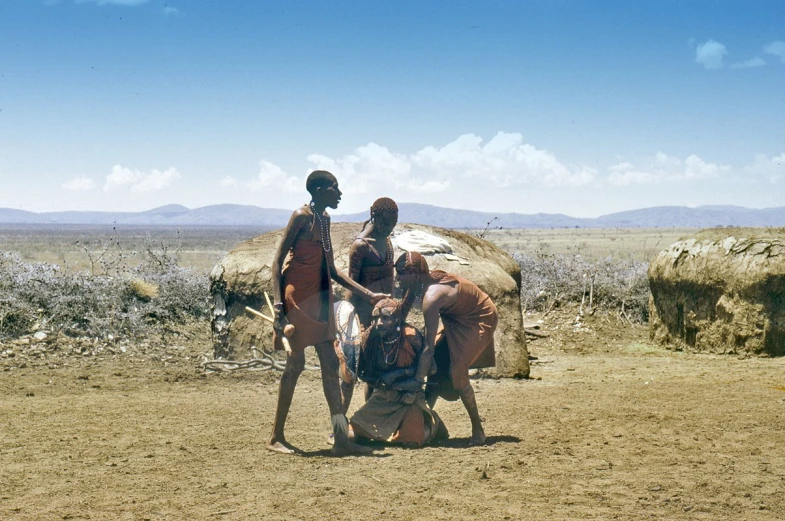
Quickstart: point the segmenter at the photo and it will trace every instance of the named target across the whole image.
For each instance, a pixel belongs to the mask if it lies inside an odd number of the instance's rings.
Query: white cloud
[[[681,174],[676,174],[673,178],[677,180],[686,180],[705,179],[717,177],[720,173],[724,173],[730,171],[731,167],[726,165],[719,165],[715,163],[707,163],[695,154],[691,154],[684,162],[684,168]]]
[[[479,136],[472,134],[463,135],[441,147],[427,146],[412,154],[397,153],[375,143],[357,148],[353,153],[334,158],[319,154],[310,154],[307,159],[317,168],[329,170],[339,178],[343,192],[351,193],[365,193],[382,189],[428,192],[444,192],[454,185],[486,187],[493,186],[503,188],[528,184],[547,187],[562,186],[578,186],[590,183],[596,178],[596,171],[585,166],[569,167],[562,164],[549,152],[523,142],[523,137],[519,134],[499,132],[487,143]]]
[[[167,187],[177,180],[181,178],[181,174],[173,167],[163,171],[154,169],[149,172],[144,172],[132,170],[116,164],[112,169],[112,173],[108,175],[103,190],[107,192],[119,190],[128,190],[135,193],[157,191]]]
[[[255,191],[270,189],[279,189],[288,192],[296,192],[304,190],[305,186],[305,180],[289,175],[277,165],[271,162],[262,159],[259,163],[260,170],[256,177],[252,181],[248,183],[248,188]]]
[[[489,141],[483,145],[483,139],[473,134],[464,135],[440,149],[427,146],[412,156],[413,163],[421,169],[450,177],[478,177],[498,187],[507,187],[526,183],[544,186],[577,186],[589,183],[594,179],[595,172],[590,168],[582,166],[570,168],[562,164],[549,152],[524,142],[521,134],[499,132]]]
[[[630,170],[626,171],[614,172],[610,175],[609,180],[610,184],[617,186],[625,186],[641,184],[648,184],[660,182],[653,174],[634,170]]]
[[[565,164],[549,151],[526,142],[520,134],[500,132],[487,141],[475,134],[465,134],[441,146],[424,146],[411,153],[401,153],[376,143],[369,143],[341,156],[313,154],[306,157],[310,167],[329,170],[337,176],[345,193],[361,195],[346,198],[342,211],[358,211],[356,207],[349,208],[354,202],[384,195],[402,200],[476,209],[478,205],[515,211],[522,203],[539,211],[549,211],[543,200],[562,201],[581,193],[604,194],[599,197],[627,197],[620,194],[657,194],[661,203],[694,191],[702,195],[709,204],[712,195],[730,186],[759,186],[763,183],[785,183],[785,153],[772,157],[761,156],[746,168],[705,159],[696,154],[686,154],[679,157],[660,151],[646,158],[631,160],[619,159],[616,163],[601,169],[602,173],[588,166]],[[270,161],[261,161],[259,177],[254,182],[255,187],[275,191],[280,206],[286,206],[293,194],[304,195],[305,176],[292,176]]]
[[[451,185],[450,181],[446,180],[440,181],[434,180],[424,181],[417,178],[412,178],[407,186],[408,189],[426,193],[434,193],[446,191]]]
[[[755,157],[752,164],[746,166],[742,169],[747,175],[758,176],[771,183],[776,184],[785,180],[785,151],[781,155],[770,157],[764,154],[760,154]]]
[[[76,192],[80,192],[92,190],[95,186],[95,182],[91,179],[84,176],[80,176],[72,179],[62,184],[62,188],[68,191]]]
[[[219,180],[219,185],[221,188],[225,188],[236,187],[237,185],[237,181],[234,177],[230,176],[226,176]]]
[[[372,143],[359,147],[354,152],[335,159],[321,154],[312,154],[307,157],[308,161],[314,165],[315,169],[325,169],[333,173],[341,182],[342,191],[349,193],[365,193],[379,185],[396,188],[407,186],[415,188],[423,185],[411,177],[411,162],[405,155],[393,153],[388,148]]]
[[[181,12],[178,8],[166,5],[163,9],[163,12],[165,15],[174,16],[181,14]]]
[[[726,48],[723,44],[711,39],[697,46],[695,61],[703,66],[707,69],[718,69],[724,67],[724,56],[728,54]]]
[[[684,160],[659,152],[649,161],[640,167],[628,162],[620,163],[609,167],[608,183],[617,186],[625,186],[639,184],[657,184],[712,179],[731,171],[731,167],[727,165],[721,165],[714,163],[707,163],[695,154],[690,155]]]
[[[636,170],[633,164],[628,162],[624,162],[616,165],[612,165],[609,169],[610,173],[608,180],[610,184],[617,186],[625,186],[637,184],[645,184],[658,182],[655,175],[647,172]]]
[[[754,57],[754,58],[747,60],[743,62],[733,63],[730,68],[753,68],[762,66],[766,65],[766,61],[759,57]]]
[[[782,62],[785,63],[785,41],[775,41],[766,45],[763,50],[765,53],[773,55],[779,57]]]
[[[667,169],[678,169],[681,165],[681,160],[675,157],[670,156],[658,150],[654,157],[653,164],[656,169],[661,171]]]

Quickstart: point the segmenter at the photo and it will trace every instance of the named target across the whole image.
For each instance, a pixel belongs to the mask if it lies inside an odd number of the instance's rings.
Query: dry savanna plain
[[[144,348],[90,353],[63,353],[54,342],[42,344],[33,351],[6,338],[0,348],[0,366],[0,519],[21,520],[216,520],[505,519],[560,520],[574,519],[785,520],[785,359],[710,355],[665,349],[649,342],[646,325],[628,322],[614,312],[599,312],[576,321],[577,303],[568,303],[547,313],[526,313],[526,324],[539,324],[539,336],[529,338],[532,378],[523,380],[476,378],[473,382],[488,438],[486,447],[466,447],[471,427],[460,402],[438,402],[437,409],[450,430],[450,439],[435,446],[412,450],[376,445],[372,456],[331,458],[326,438],[331,426],[317,370],[306,370],[298,385],[287,427],[288,439],[302,451],[294,456],[273,455],[264,449],[276,401],[278,374],[275,370],[206,372],[202,364],[212,357],[208,323],[192,324],[162,339],[149,339]],[[158,243],[178,244],[181,264],[206,274],[223,252],[260,231],[249,228],[120,229],[88,227],[5,227],[0,227],[0,251],[17,251],[25,260],[57,263],[70,270],[97,269],[101,252],[118,245],[132,263],[134,252]],[[691,230],[658,229],[489,230],[485,236],[510,252],[543,250],[592,258],[627,256],[645,260]]]

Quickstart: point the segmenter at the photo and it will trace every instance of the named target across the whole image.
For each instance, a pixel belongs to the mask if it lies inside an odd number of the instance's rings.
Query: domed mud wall
[[[212,328],[215,358],[242,360],[253,357],[253,349],[260,351],[272,349],[272,327],[265,321],[245,311],[246,305],[267,313],[263,291],[272,296],[272,262],[283,232],[279,230],[261,235],[240,244],[220,260],[210,273],[210,288],[213,309]],[[510,256],[489,242],[460,232],[423,225],[401,223],[395,228],[394,236],[412,230],[420,230],[445,239],[449,242],[455,255],[469,264],[448,260],[446,256],[439,254],[425,256],[431,269],[441,269],[464,277],[474,282],[490,296],[499,310],[499,323],[495,336],[497,365],[494,373],[499,376],[529,377],[528,351],[526,347],[520,301],[520,268]],[[331,233],[337,269],[347,271],[349,246],[361,229],[361,223],[333,223]],[[421,317],[414,309],[409,319],[417,325],[421,325]],[[334,283],[337,298],[342,298],[343,288]],[[396,257],[404,251],[396,248]]]
[[[675,348],[685,348],[702,352],[772,356],[785,356],[785,229],[716,229],[700,232],[696,237],[678,241],[659,254],[649,266],[650,300],[650,336],[653,341]]]

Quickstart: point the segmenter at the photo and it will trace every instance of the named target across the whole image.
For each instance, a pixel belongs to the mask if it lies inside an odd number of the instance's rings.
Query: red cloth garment
[[[388,239],[387,246],[387,255],[383,259],[379,254],[377,248],[364,239],[359,237],[355,241],[361,241],[367,245],[370,255],[363,255],[361,259],[349,258],[350,266],[360,264],[357,282],[370,291],[375,293],[392,294],[394,289],[394,266],[392,261],[394,253]],[[352,304],[363,327],[368,328],[372,321],[371,314],[374,307],[363,297],[347,290],[344,298]]]
[[[439,420],[428,406],[422,393],[409,393],[387,388],[374,388],[372,396],[352,417],[350,422],[356,434],[375,440],[397,443],[410,443],[421,446],[431,441],[436,434]],[[424,341],[418,331],[407,323],[403,329],[404,340],[399,347],[394,363],[387,364],[382,351],[383,347],[370,330],[364,334],[364,343],[361,364],[366,368],[360,373],[375,379],[388,371],[415,367]]]
[[[473,283],[459,276],[442,272],[435,271],[430,273],[436,284],[453,284],[457,286],[458,296],[456,302],[440,311],[443,328],[440,340],[446,341],[449,350],[450,366],[450,378],[455,389],[461,389],[469,385],[468,372],[469,368],[496,366],[493,335],[498,323],[497,309],[488,295]]]
[[[332,256],[332,251],[325,253],[319,228],[314,219],[314,223],[308,233],[298,237],[291,249],[282,272],[283,304],[283,312],[287,321],[295,327],[295,334],[288,339],[292,350],[302,350],[309,346],[325,342],[332,342],[335,338],[336,329],[333,306],[333,297],[331,279],[327,263],[327,255]],[[274,346],[276,350],[282,350],[283,346],[277,332],[274,336]]]
[[[431,428],[426,432],[425,415],[420,407],[412,405],[407,408],[398,429],[390,439],[390,442],[404,444],[411,443],[420,446],[424,445],[432,438],[431,431],[435,433],[435,429]]]

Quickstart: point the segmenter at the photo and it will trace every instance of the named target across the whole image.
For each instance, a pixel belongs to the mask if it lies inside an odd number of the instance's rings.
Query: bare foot
[[[335,438],[334,433],[330,433],[327,437],[327,441],[328,445],[334,445],[335,442]],[[349,440],[351,441],[355,439],[355,437],[353,429],[351,425],[350,424],[348,428]]]
[[[267,450],[274,452],[285,454],[293,454],[295,451],[293,447],[289,445],[286,441],[271,441],[266,445]]]
[[[468,444],[469,447],[486,445],[487,437],[483,431],[479,431],[472,434],[472,436]]]
[[[344,445],[334,445],[331,449],[331,455],[339,457],[353,455],[368,455],[373,452],[373,448],[360,445],[351,441]]]
[[[443,441],[449,439],[449,432],[445,424],[440,420],[442,419],[434,414],[436,417],[436,431],[433,438],[433,442]]]

